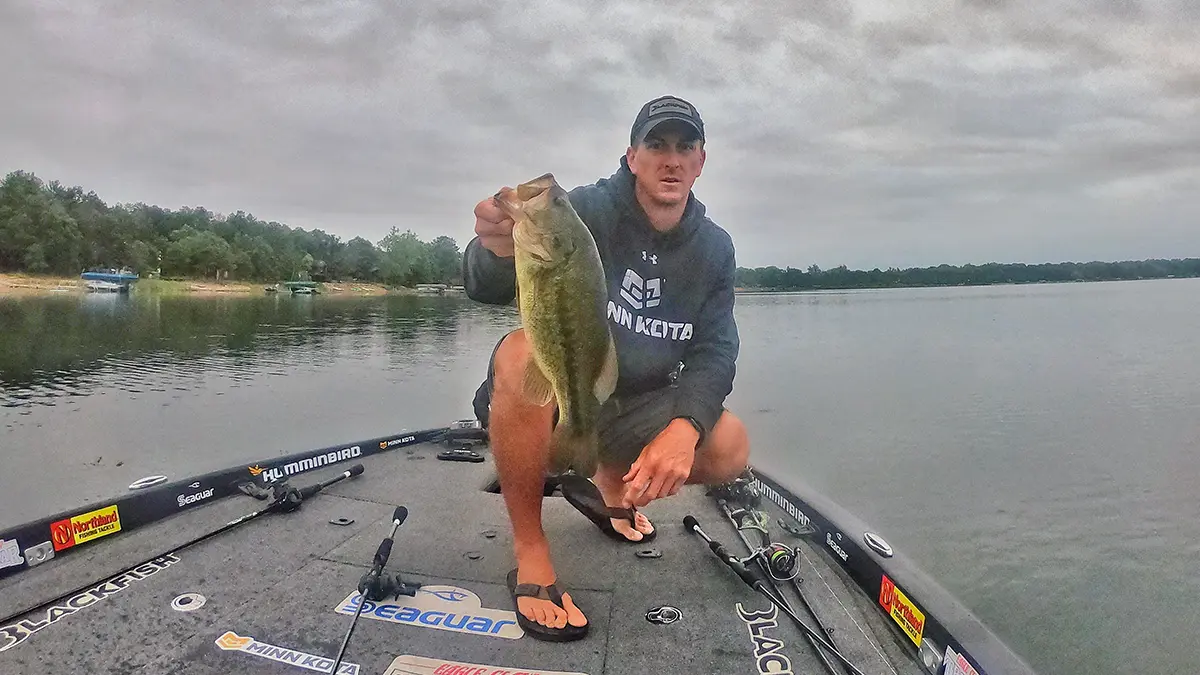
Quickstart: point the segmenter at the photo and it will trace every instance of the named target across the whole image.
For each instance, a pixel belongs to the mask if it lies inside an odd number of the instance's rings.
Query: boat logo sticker
[[[259,641],[249,636],[241,636],[229,630],[213,641],[223,651],[238,651],[275,661],[322,673],[328,673],[333,665],[333,659],[273,645]],[[339,668],[338,675],[359,675],[360,665],[343,661]]]
[[[741,603],[736,603],[736,609],[739,617],[746,625],[753,644],[757,670],[762,675],[793,674],[792,665],[789,658],[782,652],[784,645],[782,641],[766,635],[765,630],[777,628],[777,608],[773,605],[766,611],[750,611],[745,609]]]
[[[22,565],[26,560],[21,556],[18,543],[15,539],[0,539],[0,569]]]
[[[188,495],[177,495],[177,502],[179,507],[183,507],[209,498],[213,496],[215,488],[211,487]],[[199,487],[198,483],[194,483],[190,488],[195,489]]]
[[[277,467],[265,468],[259,465],[249,466],[248,470],[252,477],[261,477],[264,483],[280,481],[286,477],[302,473],[328,465],[360,457],[363,451],[359,445],[349,447],[322,453],[283,464]]]
[[[839,543],[843,539],[843,535],[840,532],[836,533],[836,540],[834,535],[826,531],[826,543],[838,556],[844,562],[848,561],[848,554]]]
[[[414,597],[403,596],[395,602],[377,602],[366,600],[360,616],[406,625],[509,639],[520,639],[525,633],[517,624],[515,612],[482,607],[481,599],[474,593],[459,587],[440,585],[427,585],[421,587]],[[334,608],[336,612],[347,615],[354,615],[363,599],[355,590]]]
[[[925,616],[892,581],[887,575],[882,575],[879,603],[889,614],[894,622],[898,624],[907,636],[919,647],[921,643],[925,620]]]
[[[944,664],[945,663],[944,675],[979,675],[978,671],[967,661],[965,657],[957,653],[948,645],[945,650]]]
[[[119,511],[116,504],[62,520],[50,524],[51,540],[56,551],[60,551],[88,541],[120,531],[121,527]]]
[[[119,574],[100,584],[82,591],[46,609],[44,618],[37,620],[28,618],[0,628],[0,652],[13,648],[37,632],[93,604],[125,589],[132,582],[144,579],[180,561],[175,555],[167,554]]]
[[[525,668],[507,667],[462,662],[405,654],[397,657],[389,666],[383,675],[551,675],[587,675],[586,673],[542,670],[533,670]]]

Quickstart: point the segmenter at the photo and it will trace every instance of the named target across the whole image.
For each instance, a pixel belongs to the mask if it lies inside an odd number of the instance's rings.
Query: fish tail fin
[[[572,468],[580,476],[589,477],[594,475],[598,465],[599,446],[598,429],[594,426],[585,431],[575,429],[569,425],[560,422],[551,434],[550,446],[551,452],[551,468],[557,474]]]

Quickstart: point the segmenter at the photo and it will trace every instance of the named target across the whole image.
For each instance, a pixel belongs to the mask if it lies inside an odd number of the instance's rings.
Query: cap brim
[[[664,123],[669,122],[679,122],[693,130],[696,134],[698,138],[703,139],[703,132],[695,123],[692,119],[686,116],[673,114],[666,114],[651,121],[645,124],[634,139],[634,146],[642,143],[649,134],[655,129]]]

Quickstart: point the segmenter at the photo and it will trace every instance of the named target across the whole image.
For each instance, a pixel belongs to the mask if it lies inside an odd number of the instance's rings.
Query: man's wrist
[[[672,419],[672,423],[683,422],[679,426],[692,429],[696,435],[695,445],[698,447],[704,436],[704,430],[702,425],[694,417],[688,416],[678,416]]]

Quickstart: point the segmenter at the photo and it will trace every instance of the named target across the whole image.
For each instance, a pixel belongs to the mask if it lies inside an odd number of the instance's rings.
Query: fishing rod
[[[733,555],[720,543],[709,537],[701,528],[696,518],[690,514],[684,517],[683,523],[686,529],[695,533],[705,540],[713,554],[734,571],[743,582],[770,600],[775,606],[786,614],[793,622],[804,630],[811,639],[831,653],[855,675],[864,674],[838,650],[795,614],[782,598],[775,596],[767,587],[766,583],[752,572],[740,559]]]
[[[363,575],[358,584],[360,596],[358,606],[329,673],[335,674],[341,663],[357,621],[367,601],[378,601],[394,593],[397,598],[401,594],[415,597],[415,591],[420,587],[420,583],[408,584],[402,581],[398,573],[393,580],[382,574],[383,570],[389,559],[396,531],[409,515],[406,506],[397,506],[393,514],[390,534],[380,544],[376,551],[371,569]]]
[[[299,489],[292,487],[285,481],[271,484],[270,491],[271,500],[266,506],[236,519],[218,528],[175,547],[159,553],[131,567],[135,569],[160,557],[176,553],[270,512],[291,512],[300,508],[301,504],[329,486],[346,479],[362,474],[364,470],[363,464],[355,464],[346,470],[331,478]],[[0,624],[6,624],[15,619],[65,598],[76,594],[102,583],[111,577],[110,575],[78,587],[44,602],[25,608],[0,619]]]
[[[728,500],[721,498],[718,502],[723,512],[734,527],[739,537],[763,572],[770,574],[772,578],[781,581],[791,581],[800,601],[815,622],[818,630],[828,636],[828,641],[836,647],[836,643],[805,595],[797,580],[800,565],[797,551],[783,545],[770,542],[770,535],[765,523],[767,519],[765,514],[760,510],[743,507],[732,509]],[[811,635],[805,636],[828,671],[834,675],[838,675],[841,671],[837,669],[826,654],[813,639]],[[761,542],[757,550],[744,531],[753,530],[759,533]],[[782,601],[787,604],[782,592],[777,585],[772,584]],[[778,571],[781,566],[787,574],[786,578],[779,578]],[[765,553],[772,550],[776,552],[769,558]]]

